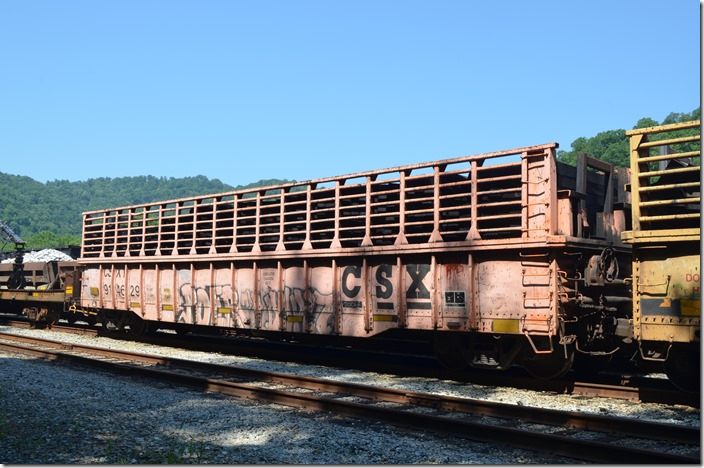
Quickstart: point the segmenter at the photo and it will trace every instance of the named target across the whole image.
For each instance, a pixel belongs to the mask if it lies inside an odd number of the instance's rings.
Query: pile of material
[[[37,251],[29,251],[24,254],[23,263],[41,262],[46,263],[53,261],[73,261],[74,259],[70,256],[64,253],[54,249],[44,249]],[[14,263],[14,257],[3,260],[2,263]]]

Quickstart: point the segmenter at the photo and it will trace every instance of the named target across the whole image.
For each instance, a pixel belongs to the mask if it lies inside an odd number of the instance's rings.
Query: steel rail
[[[110,370],[117,373],[135,375],[186,386],[197,389],[250,399],[321,411],[330,411],[341,415],[411,427],[417,429],[447,434],[484,442],[499,442],[519,448],[547,452],[557,455],[597,462],[624,463],[699,463],[699,458],[611,444],[479,423],[462,419],[456,419],[350,402],[312,395],[257,387],[252,385],[192,376],[110,361],[102,361],[52,350],[31,348],[26,346],[0,343],[0,348],[13,352],[20,352],[55,361],[68,362]],[[105,356],[119,359],[138,359],[141,353],[123,353],[112,350],[106,350]],[[365,386],[358,386],[373,398],[383,390]],[[73,349],[91,353],[92,347],[68,345]],[[200,371],[211,371],[195,362],[189,360],[188,365],[193,365]],[[150,364],[164,359],[146,355]],[[213,366],[216,372],[222,371],[222,366]],[[337,386],[335,382],[327,382],[331,388]],[[274,375],[278,379],[284,375]],[[412,399],[403,402],[413,403]]]
[[[491,375],[456,372],[436,371],[420,372],[416,365],[415,375],[433,378],[450,379],[482,385],[514,387],[529,390],[553,392],[559,394],[567,394],[609,398],[667,404],[681,404],[700,408],[700,398],[698,394],[684,394],[673,389],[666,389],[661,386],[646,386],[631,381],[626,377],[621,378],[621,384],[585,381],[537,381],[513,375],[506,375],[496,372]],[[164,333],[159,336],[140,337],[139,341],[150,344],[172,347],[183,347],[206,352],[215,349],[221,351],[229,346],[226,342],[215,346],[212,341],[202,346],[195,345],[190,340],[185,346],[178,343],[183,337],[175,338]],[[88,328],[56,323],[52,329],[72,333],[87,335],[100,335],[100,331],[94,328]],[[406,367],[381,368],[375,365],[372,370],[381,372],[406,374]],[[237,352],[243,355],[251,355],[262,357],[257,351],[262,343],[257,343],[253,352],[246,352],[241,343],[237,343]],[[0,319],[1,324],[20,327],[29,327],[28,322]],[[137,337],[127,334],[110,334],[111,339],[133,339]],[[281,359],[274,354],[266,353],[264,359]],[[350,366],[350,360],[333,364],[340,366]],[[291,359],[298,359],[287,350],[287,356]],[[253,344],[248,341],[245,346]],[[291,345],[297,347],[303,345]]]
[[[700,429],[681,425],[660,423],[576,412],[569,412],[457,397],[445,396],[352,383],[334,381],[326,379],[250,369],[236,366],[215,364],[197,361],[151,355],[144,353],[121,351],[91,346],[65,343],[58,341],[0,333],[0,338],[29,343],[48,345],[63,349],[100,355],[108,358],[127,359],[141,363],[225,375],[253,380],[271,382],[313,390],[340,393],[387,402],[420,406],[446,411],[450,411],[508,419],[518,419],[528,422],[569,427],[600,432],[616,433],[628,436],[693,444],[700,442]]]

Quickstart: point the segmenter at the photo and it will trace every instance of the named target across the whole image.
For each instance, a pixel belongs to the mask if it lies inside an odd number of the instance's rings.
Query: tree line
[[[291,182],[287,180],[269,179],[235,187],[201,175],[183,178],[144,176],[112,178],[103,177],[74,182],[66,180],[56,180],[42,183],[26,176],[12,175],[0,172],[0,219],[12,228],[14,232],[24,240],[27,248],[39,248],[77,246],[81,244],[82,212],[89,211],[223,192]],[[0,241],[0,248],[9,249],[15,245],[3,245]]]
[[[612,164],[616,167],[630,167],[630,155],[629,142],[625,129],[619,129],[601,132],[590,138],[580,137],[572,142],[570,151],[558,150],[557,160],[575,166],[579,154],[583,153],[600,160]],[[700,119],[700,106],[690,113],[670,113],[661,123],[651,118],[641,118],[632,129],[639,129],[654,126],[672,124]],[[694,129],[672,132],[669,136],[673,138],[696,134]],[[682,148],[675,148],[679,152],[689,151],[695,148],[699,149],[698,144],[690,144]]]
[[[0,219],[6,222],[27,244],[27,248],[38,248],[76,246],[81,244],[82,212],[194,196],[293,182],[289,180],[269,179],[235,187],[201,175],[182,178],[145,176],[113,178],[103,177],[74,182],[59,180],[42,183],[26,176],[11,175],[0,172]],[[557,157],[558,161],[575,166],[579,154],[583,153],[619,167],[629,167],[629,144],[625,129],[603,131],[592,137],[581,137],[572,142],[570,150],[558,150]],[[642,118],[635,124],[634,129],[700,119],[700,107],[689,113],[671,113],[661,122],[648,118]],[[698,142],[691,148],[677,148],[678,152],[699,149]],[[15,246],[0,243],[0,248],[9,249]],[[681,136],[693,130],[685,130]]]

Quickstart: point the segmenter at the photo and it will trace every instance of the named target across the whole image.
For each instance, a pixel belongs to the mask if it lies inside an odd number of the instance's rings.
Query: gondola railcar
[[[568,372],[577,354],[598,361],[634,345],[630,288],[631,248],[620,240],[628,225],[628,172],[582,155],[576,168],[556,162],[557,143],[547,144],[301,182],[87,212],[83,214],[82,285],[75,311],[95,315],[112,327],[142,331],[150,326],[180,330],[201,327],[261,336],[382,338],[388,334],[414,333],[434,342],[438,359],[451,368],[474,367],[504,369],[519,363],[535,376],[552,378]]]

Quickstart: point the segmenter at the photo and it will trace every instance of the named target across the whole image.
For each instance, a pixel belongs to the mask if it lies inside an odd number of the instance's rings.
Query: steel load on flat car
[[[361,337],[380,336],[392,330],[424,331],[435,342],[439,360],[451,367],[473,366],[504,369],[518,362],[536,376],[553,377],[568,371],[576,353],[600,360],[629,345],[632,338],[630,286],[624,279],[630,277],[630,247],[623,245],[619,234],[628,227],[627,194],[621,189],[628,180],[628,170],[615,170],[611,165],[583,156],[576,168],[556,162],[555,143],[303,182],[89,212],[83,214],[82,292],[76,311],[101,314],[104,322],[142,330],[150,321],[162,327],[208,326],[257,335],[283,334]]]
[[[632,229],[622,233],[623,240],[633,246],[633,314],[634,332],[643,359],[664,362],[665,370],[671,380],[682,389],[697,391],[700,387],[700,365],[701,269],[700,244],[701,202],[700,121],[696,121],[629,131],[631,157]],[[688,129],[688,135],[681,134]]]

